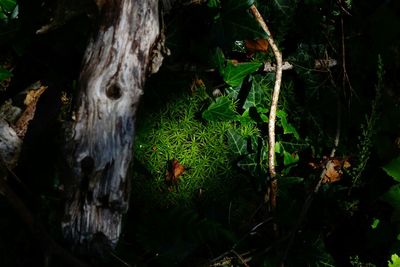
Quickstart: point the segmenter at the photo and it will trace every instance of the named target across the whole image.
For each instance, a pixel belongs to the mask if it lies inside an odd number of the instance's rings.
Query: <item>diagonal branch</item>
[[[276,44],[267,25],[258,10],[254,4],[250,8],[252,13],[260,25],[267,35],[267,40],[271,47],[273,51],[276,61],[276,71],[275,82],[270,110],[268,130],[269,142],[268,159],[269,171],[271,178],[271,182],[269,190],[271,195],[269,197],[270,201],[271,209],[274,210],[276,206],[277,185],[275,165],[275,134],[276,112],[278,103],[281,84],[282,78],[282,54]]]

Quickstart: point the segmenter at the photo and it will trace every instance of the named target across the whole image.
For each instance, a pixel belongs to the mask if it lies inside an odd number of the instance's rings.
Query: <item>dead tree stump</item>
[[[85,52],[79,83],[79,92],[71,125],[69,128],[71,132],[67,141],[67,162],[70,172],[68,184],[66,184],[67,199],[65,215],[62,225],[64,236],[75,245],[89,244],[93,238],[99,235],[106,237],[111,246],[115,246],[120,235],[122,217],[128,208],[129,200],[133,141],[135,130],[135,115],[146,77],[151,70],[157,70],[160,64],[160,29],[158,0],[96,0],[97,5],[100,11],[98,31],[90,41]]]

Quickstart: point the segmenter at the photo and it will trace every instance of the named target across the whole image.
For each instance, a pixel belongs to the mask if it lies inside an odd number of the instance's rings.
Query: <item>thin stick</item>
[[[116,255],[115,253],[111,252],[110,253],[111,257],[112,256],[124,265],[128,267],[132,267],[133,266],[129,264],[125,261]]]
[[[269,172],[271,177],[270,192],[270,205],[272,210],[274,210],[276,206],[276,199],[278,186],[276,178],[275,161],[275,134],[276,112],[278,103],[281,84],[282,78],[282,54],[276,44],[267,25],[258,10],[254,4],[250,8],[252,13],[260,25],[267,35],[267,40],[271,47],[273,51],[276,61],[276,70],[275,83],[272,97],[272,101],[270,109],[268,129],[269,142],[268,157]]]
[[[308,70],[319,71],[324,71],[324,72],[328,71],[328,69],[337,65],[337,60],[333,59],[316,59],[314,65],[314,69],[310,69]],[[304,69],[307,69],[304,67],[302,67],[298,65],[295,65],[287,61],[284,61],[282,65],[282,70],[290,70],[294,68],[295,67],[300,67]],[[268,72],[275,72],[276,70],[276,66],[270,62],[265,62],[263,71]]]
[[[237,256],[236,257],[241,261],[241,263],[246,267],[250,267],[247,263],[245,259],[239,254],[234,250],[230,251]]]

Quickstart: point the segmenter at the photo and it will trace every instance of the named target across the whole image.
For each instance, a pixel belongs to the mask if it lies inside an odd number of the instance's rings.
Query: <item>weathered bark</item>
[[[66,188],[67,194],[66,215],[62,223],[64,235],[75,244],[89,244],[95,235],[105,236],[113,247],[117,243],[121,230],[121,220],[128,207],[130,187],[130,169],[133,155],[132,144],[135,131],[135,114],[148,71],[159,67],[160,60],[152,58],[160,38],[158,0],[105,0],[97,1],[100,11],[100,26],[96,36],[90,41],[85,54],[80,79],[79,95],[71,129],[71,139],[66,142],[71,156],[67,160],[71,171],[70,186]]]
[[[11,169],[16,166],[19,156],[21,149],[22,144],[22,140],[18,136],[14,129],[4,119],[0,117],[0,165],[3,164]]]

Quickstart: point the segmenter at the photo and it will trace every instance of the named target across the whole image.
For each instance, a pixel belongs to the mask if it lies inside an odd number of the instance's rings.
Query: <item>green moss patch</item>
[[[210,102],[204,91],[200,91],[193,95],[185,94],[168,103],[159,111],[144,115],[139,122],[135,143],[135,158],[137,159],[133,190],[134,199],[147,202],[151,201],[155,204],[167,207],[179,205],[190,205],[200,199],[219,199],[227,194],[229,188],[238,177],[232,167],[232,153],[227,144],[225,134],[228,128],[232,127],[229,122],[205,122],[201,120],[200,111],[203,105]],[[165,180],[168,162],[175,159],[186,168],[184,174],[178,177],[178,182],[173,186],[168,186]]]

